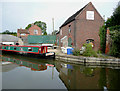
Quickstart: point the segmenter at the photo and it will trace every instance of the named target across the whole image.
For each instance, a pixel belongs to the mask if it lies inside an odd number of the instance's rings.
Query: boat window
[[[6,47],[3,48],[6,49]]]
[[[32,51],[32,48],[30,47],[29,46],[28,51]]]
[[[23,51],[23,49],[24,48],[20,47],[20,51]]]
[[[10,50],[10,47],[7,48]]]
[[[16,47],[14,47],[14,50],[16,50]]]

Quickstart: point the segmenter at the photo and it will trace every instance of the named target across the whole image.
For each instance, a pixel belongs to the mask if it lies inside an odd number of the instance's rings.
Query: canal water
[[[8,55],[2,55],[0,58],[1,60],[2,58],[2,88],[5,89],[67,89],[65,90],[72,89],[120,89],[120,68],[118,67],[109,67],[105,65],[103,66],[92,66],[83,64],[79,65],[75,64],[65,63],[59,60],[46,59],[42,59],[32,58],[15,55],[10,55],[10,54]]]

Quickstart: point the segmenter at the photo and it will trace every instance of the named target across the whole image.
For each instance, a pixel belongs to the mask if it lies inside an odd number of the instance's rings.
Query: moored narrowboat
[[[46,57],[44,58],[49,57],[55,58],[55,53],[53,52],[48,52],[47,47],[48,46],[30,46],[16,45],[0,45],[0,50],[2,50],[2,52],[16,53],[19,54],[28,56],[32,57],[36,57],[40,58],[41,57]]]

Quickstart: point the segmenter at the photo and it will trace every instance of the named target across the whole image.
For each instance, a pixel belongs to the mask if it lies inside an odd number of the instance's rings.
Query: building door
[[[70,37],[68,40],[68,46],[71,47],[72,47],[72,39]]]

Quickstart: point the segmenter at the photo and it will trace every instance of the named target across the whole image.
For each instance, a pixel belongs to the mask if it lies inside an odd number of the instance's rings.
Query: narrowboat
[[[44,58],[42,57],[46,58],[50,57],[55,58],[55,53],[53,52],[48,52],[47,47],[48,46],[31,46],[17,45],[0,45],[0,49],[2,52],[3,54],[4,52],[7,53],[5,52],[10,53],[15,53],[26,56],[34,57],[41,58],[41,57]]]

